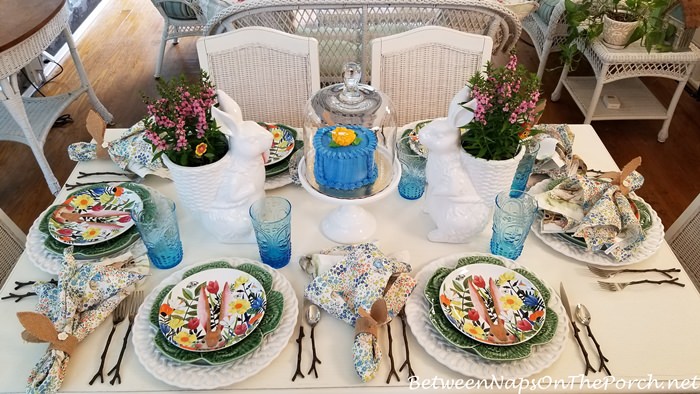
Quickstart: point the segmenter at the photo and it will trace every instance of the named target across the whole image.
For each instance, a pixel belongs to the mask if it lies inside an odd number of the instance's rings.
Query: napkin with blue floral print
[[[624,167],[622,171],[605,173],[595,176],[588,176],[586,164],[575,155],[569,176],[552,181],[556,185],[549,190],[535,196],[541,208],[565,216],[569,222],[575,224],[573,236],[584,239],[589,250],[596,252],[601,251],[611,256],[617,261],[622,261],[630,257],[633,251],[645,238],[644,232],[637,217],[636,208],[627,195],[643,186],[644,177],[635,170],[641,163],[641,158],[634,159]]]
[[[133,291],[138,281],[145,277],[149,270],[149,262],[145,254],[129,261],[102,263],[79,263],[72,255],[72,248],[66,248],[61,269],[58,276],[58,283],[41,282],[34,285],[34,289],[39,299],[35,312],[18,312],[18,317],[25,329],[21,337],[30,342],[50,342],[49,348],[32,370],[27,381],[26,393],[53,393],[58,391],[64,379],[71,353],[77,344],[81,341],[105,320],[122,300]]]
[[[364,321],[359,325],[377,327],[389,321],[400,312],[416,284],[415,280],[408,273],[411,269],[410,265],[384,253],[372,242],[363,244],[339,246],[320,253],[340,256],[339,261],[328,270],[314,279],[305,290],[305,297],[333,316],[357,328],[357,321],[363,316],[374,316],[374,321]],[[382,357],[378,344],[377,329],[362,329],[357,331],[353,347],[353,355],[356,372],[364,382],[373,379]],[[378,300],[385,304],[386,316],[379,317],[369,312]]]
[[[109,156],[120,168],[130,171],[142,177],[151,174],[165,178],[169,178],[169,173],[163,164],[161,160],[153,160],[153,148],[145,138],[143,122],[139,122],[124,132],[118,138],[111,141],[104,142],[102,145],[106,149]],[[98,156],[98,147],[97,143],[91,142],[79,142],[69,145],[68,150],[69,158],[74,161],[87,161],[96,159]]]

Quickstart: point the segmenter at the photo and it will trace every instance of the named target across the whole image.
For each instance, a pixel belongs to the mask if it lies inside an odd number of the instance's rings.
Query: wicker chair
[[[372,86],[384,92],[392,99],[398,124],[402,125],[419,120],[446,116],[450,100],[463,87],[474,74],[483,70],[490,59],[493,44],[490,37],[462,32],[438,26],[426,26],[395,35],[375,39],[371,42],[372,54]]]
[[[155,73],[155,79],[160,77],[166,42],[173,39],[173,44],[177,44],[180,37],[193,36],[199,36],[203,35],[204,27],[206,21],[202,13],[198,0],[152,0],[153,5],[157,8],[164,20],[164,24],[157,63]]]
[[[666,240],[694,283],[700,292],[700,193],[667,231],[665,235]]]
[[[493,41],[493,51],[508,52],[516,44],[521,32],[521,23],[515,13],[497,1],[467,0],[437,0],[430,2],[423,0],[247,0],[221,10],[210,18],[205,29],[208,36],[249,26],[265,26],[297,35],[314,37],[318,40],[322,85],[341,82],[342,66],[348,61],[354,61],[360,64],[363,70],[363,82],[368,83],[371,79],[371,72],[369,42],[373,39],[399,33],[423,26],[441,26],[464,32],[490,36]]]
[[[565,9],[565,0],[540,0],[540,5],[537,11],[529,15],[523,19],[523,28],[531,38],[539,60],[540,61],[537,73],[538,78],[542,78],[550,52],[560,52],[560,46],[564,41],[567,35],[567,29]]]
[[[258,121],[283,123],[291,126],[302,127],[304,118],[303,114],[304,106],[313,93],[320,88],[318,54],[318,42],[313,38],[297,36],[265,27],[249,27],[235,30],[227,33],[201,38],[197,44],[200,67],[207,72],[215,85],[233,98],[240,105],[244,119]]]
[[[6,214],[1,208],[0,211],[0,288],[3,286],[9,274],[13,268],[21,254],[23,253],[26,240],[26,236]]]

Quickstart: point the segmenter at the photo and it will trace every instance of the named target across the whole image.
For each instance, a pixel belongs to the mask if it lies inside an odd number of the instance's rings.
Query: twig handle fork
[[[609,362],[609,359],[603,355],[601,348],[598,342],[592,332],[590,325],[586,325],[587,333],[588,337],[592,340],[596,348],[600,361],[598,372],[599,372],[604,370],[608,376],[612,375],[610,371],[605,362]]]
[[[109,335],[101,355],[101,359],[98,371],[96,373],[89,382],[89,385],[93,385],[97,378],[100,377],[100,383],[104,383],[103,371],[107,353],[117,326],[113,324]]]

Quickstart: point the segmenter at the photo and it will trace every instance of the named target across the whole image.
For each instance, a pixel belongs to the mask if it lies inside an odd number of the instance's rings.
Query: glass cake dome
[[[394,177],[401,174],[395,174],[395,144],[397,129],[391,100],[383,93],[368,85],[360,83],[362,72],[358,63],[346,63],[343,68],[343,83],[335,84],[321,89],[308,100],[305,110],[304,133],[304,151],[305,179],[313,189],[327,196],[340,199],[361,199],[376,195],[387,188],[391,184]]]

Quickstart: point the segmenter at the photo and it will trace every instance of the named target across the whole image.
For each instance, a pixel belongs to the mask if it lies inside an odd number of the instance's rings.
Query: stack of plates
[[[118,254],[133,245],[140,237],[129,214],[132,209],[151,209],[151,196],[155,191],[142,185],[132,183],[110,184],[106,183],[87,187],[73,192],[60,204],[49,207],[38,217],[28,232],[26,250],[33,263],[42,270],[56,275],[60,271],[63,253],[66,247],[73,246],[73,255],[76,259],[90,261]]]
[[[292,182],[289,172],[290,159],[295,152],[303,148],[303,141],[296,140],[297,136],[297,132],[291,127],[276,123],[271,123],[257,122],[262,126],[266,128],[273,136],[273,142],[269,152],[268,160],[265,164],[266,180],[265,189],[272,189],[284,186]]]
[[[236,383],[257,373],[275,359],[288,343],[296,324],[298,309],[295,293],[287,279],[275,271],[257,262],[241,258],[222,258],[175,272],[154,289],[141,306],[135,320],[133,341],[139,360],[153,376],[173,386],[194,389],[211,389]]]
[[[487,379],[497,376],[505,378],[523,378],[541,371],[552,364],[561,354],[568,331],[568,322],[561,302],[557,296],[547,285],[531,272],[503,257],[484,254],[470,254],[449,256],[435,261],[422,269],[417,275],[418,289],[423,289],[423,294],[415,294],[407,301],[406,310],[409,324],[419,343],[437,360],[449,368],[468,376]]]
[[[593,252],[587,250],[587,245],[583,239],[574,237],[570,234],[550,233],[541,233],[541,218],[536,219],[531,228],[537,237],[553,249],[567,256],[583,262],[601,266],[621,266],[633,264],[642,261],[656,253],[664,240],[664,230],[663,225],[658,215],[653,208],[640,197],[630,192],[630,198],[638,209],[640,223],[645,234],[645,239],[632,252],[630,257],[619,262],[603,251]],[[533,195],[547,191],[551,182],[550,178],[533,185],[528,192]]]

